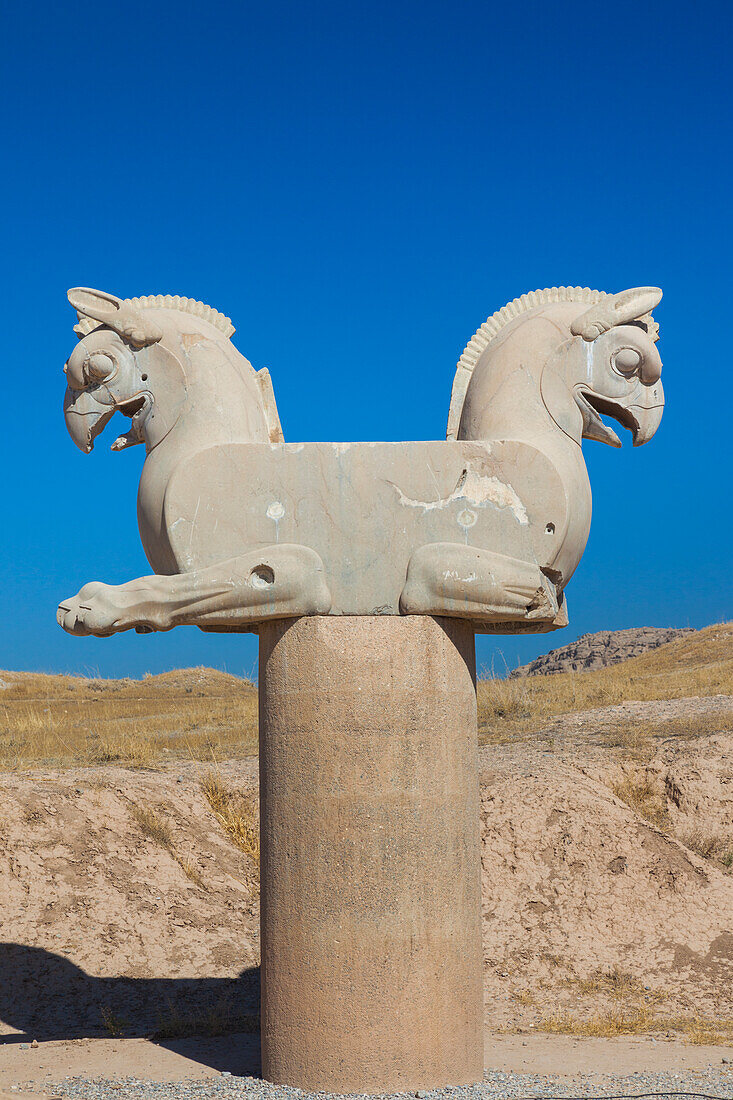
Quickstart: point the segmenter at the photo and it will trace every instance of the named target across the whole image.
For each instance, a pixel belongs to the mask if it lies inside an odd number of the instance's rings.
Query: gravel
[[[638,1073],[627,1076],[603,1075],[579,1075],[572,1079],[533,1074],[518,1074],[496,1071],[487,1072],[482,1085],[398,1094],[381,1094],[376,1100],[416,1097],[427,1100],[515,1100],[532,1097],[563,1097],[660,1096],[673,1097],[687,1094],[733,1100],[733,1071],[727,1067],[711,1068],[692,1072]],[[91,1079],[76,1077],[52,1084],[44,1081],[42,1087],[49,1100],[54,1097],[77,1100],[207,1100],[329,1100],[332,1094],[322,1093],[312,1094],[288,1087],[273,1085],[254,1077],[240,1077],[223,1072],[219,1077],[201,1081],[156,1082],[137,1078]],[[13,1086],[11,1090],[19,1093],[39,1088],[40,1083]]]

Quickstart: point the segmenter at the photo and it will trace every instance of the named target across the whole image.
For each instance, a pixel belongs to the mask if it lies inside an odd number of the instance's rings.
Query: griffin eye
[[[89,356],[84,365],[84,374],[89,382],[100,382],[109,379],[115,370],[115,365],[112,359],[108,356],[102,353],[96,353]]]
[[[613,366],[621,373],[625,375],[631,374],[638,370],[642,360],[642,357],[639,351],[631,347],[626,347],[618,349],[613,358]]]

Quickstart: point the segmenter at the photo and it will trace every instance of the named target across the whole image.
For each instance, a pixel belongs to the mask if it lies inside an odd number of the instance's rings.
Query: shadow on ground
[[[213,1066],[239,1074],[255,1076],[260,1072],[259,1021],[260,967],[247,968],[236,978],[180,978],[150,979],[92,976],[63,957],[36,947],[6,942],[0,944],[0,1027],[13,1029],[17,1034],[0,1035],[0,1045],[31,1040],[64,1040],[94,1037],[153,1037],[160,1045]],[[231,1035],[233,1047],[226,1051],[221,1041],[214,1042],[213,1035]]]

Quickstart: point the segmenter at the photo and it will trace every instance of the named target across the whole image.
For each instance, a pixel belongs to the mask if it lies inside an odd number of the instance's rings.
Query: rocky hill
[[[603,668],[640,655],[683,636],[695,632],[690,628],[663,628],[643,627],[614,631],[602,631],[582,636],[572,643],[540,656],[531,662],[514,670],[511,676],[542,675],[578,671],[591,671]]]

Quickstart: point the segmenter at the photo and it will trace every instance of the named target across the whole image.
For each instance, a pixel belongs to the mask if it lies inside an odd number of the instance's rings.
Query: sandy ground
[[[61,1081],[64,1077],[134,1077],[159,1081],[214,1078],[225,1069],[237,1076],[257,1075],[259,1067],[258,1040],[250,1035],[202,1039],[171,1040],[162,1045],[144,1039],[48,1041],[31,1050],[20,1050],[18,1044],[0,1048],[0,1089],[10,1090],[13,1084],[34,1085],[37,1095],[43,1095],[43,1080]],[[678,1041],[654,1041],[647,1039],[576,1039],[563,1036],[533,1035],[496,1036],[487,1032],[485,1043],[485,1068],[517,1073],[529,1072],[572,1079],[585,1074],[622,1075],[664,1072],[672,1068],[681,1071],[724,1066],[723,1059],[728,1060],[733,1085],[733,1046],[690,1046]]]
[[[732,1046],[686,1046],[674,1021],[698,1018],[728,1023],[724,1034],[733,1035],[733,874],[685,845],[690,829],[733,837],[733,733],[655,740],[653,754],[638,760],[596,738],[613,720],[648,717],[649,704],[600,709],[584,722],[556,719],[535,741],[484,747],[480,753],[485,971],[488,1037],[487,1067],[540,1073],[625,1072],[718,1065],[733,1058]],[[134,1075],[170,1080],[190,1075],[257,1072],[257,1037],[149,1040],[151,1035],[236,1028],[238,1020],[256,1021],[259,991],[257,867],[222,833],[201,790],[202,765],[187,762],[149,771],[109,767],[3,775],[0,784],[0,1088],[81,1074]],[[647,1038],[582,1039],[537,1033],[558,1015],[578,1020],[616,1013],[648,1013]],[[624,775],[651,786],[665,814],[664,828],[657,828],[614,795],[610,785]],[[153,806],[171,826],[173,852],[143,834],[134,817],[135,806]],[[233,787],[256,790],[256,760],[219,764],[220,777]],[[652,705],[675,717],[713,707],[733,712],[730,697]]]

